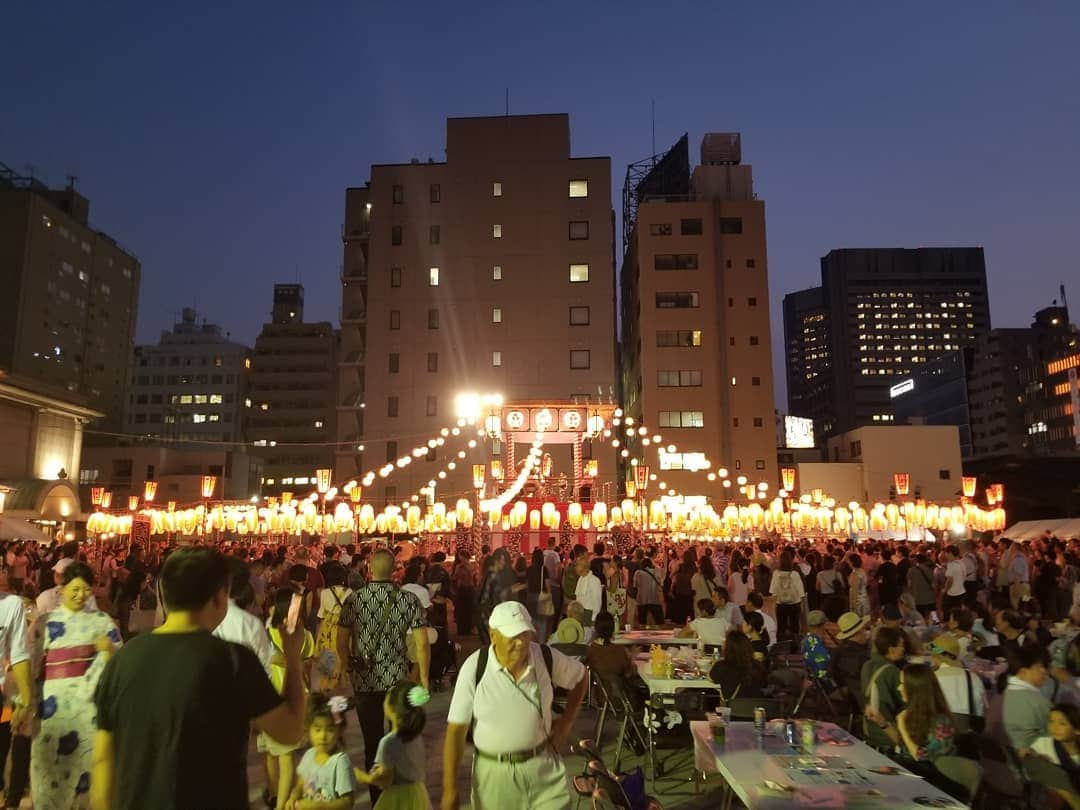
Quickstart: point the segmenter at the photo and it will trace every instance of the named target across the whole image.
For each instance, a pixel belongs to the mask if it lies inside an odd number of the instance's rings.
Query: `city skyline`
[[[0,135],[0,160],[58,186],[72,172],[93,204],[90,220],[134,251],[144,267],[136,342],[147,343],[172,324],[175,311],[190,304],[249,346],[268,314],[265,299],[272,283],[300,280],[307,289],[309,318],[338,322],[341,213],[346,187],[363,182],[371,164],[443,157],[442,123],[447,117],[503,113],[508,86],[511,113],[569,113],[574,123],[573,153],[611,156],[613,194],[617,199],[626,165],[653,152],[649,99],[655,99],[655,150],[663,151],[688,130],[694,143],[705,131],[742,131],[767,214],[774,345],[782,345],[781,297],[816,283],[820,257],[835,248],[982,245],[986,251],[993,326],[1020,326],[1075,275],[1065,244],[1080,204],[1071,193],[1080,176],[1070,151],[1080,112],[1070,99],[1068,51],[1080,25],[1078,10],[1063,5],[1035,16],[937,8],[922,16],[910,8],[824,14],[805,8],[779,18],[761,10],[699,12],[679,5],[667,15],[559,15],[555,9],[452,12],[438,8],[408,21],[378,13],[247,15],[241,9],[206,12],[181,22],[156,9],[106,11],[77,8],[54,18],[37,9],[19,8],[11,22],[28,35],[11,43],[0,63],[15,80],[9,102],[20,118]],[[696,47],[686,31],[742,31],[711,50]],[[784,402],[783,352],[773,352],[776,400]],[[66,58],[44,62],[38,53],[45,42]]]

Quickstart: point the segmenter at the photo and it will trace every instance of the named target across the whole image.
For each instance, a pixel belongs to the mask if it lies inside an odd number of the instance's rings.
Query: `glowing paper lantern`
[[[153,481],[146,481],[144,484],[144,489],[143,500],[147,503],[153,502],[157,489],[157,482]]]
[[[129,511],[137,511],[139,503],[139,498],[136,494],[128,497],[128,507]]]
[[[977,480],[975,476],[962,476],[962,492],[964,496],[969,498],[975,495]]]
[[[93,506],[101,506],[103,496],[105,491],[104,487],[91,487],[91,501]]]
[[[499,481],[504,480],[504,472],[503,463],[500,459],[495,459],[490,462],[490,474],[493,479]]]
[[[786,467],[781,469],[783,488],[790,492],[794,489],[795,483],[795,479],[796,469]]]
[[[111,507],[112,499],[112,495],[111,491],[106,490],[102,493],[101,502],[100,504],[102,509],[108,509]]]
[[[472,468],[473,484],[473,488],[479,490],[484,486],[485,478],[485,465],[481,464],[474,464]]]
[[[645,465],[638,465],[635,469],[635,477],[637,490],[643,493],[648,490],[649,476],[649,467]]]
[[[595,479],[598,474],[598,459],[588,459],[584,465],[584,474],[586,478]]]
[[[626,497],[631,499],[635,497],[637,493],[637,489],[636,480],[632,479],[628,479],[625,484]]]
[[[908,473],[894,473],[894,487],[898,496],[907,496],[909,493],[909,489],[910,477]]]
[[[329,490],[331,481],[332,470],[328,468],[322,468],[316,470],[317,491],[321,494],[325,494]]]

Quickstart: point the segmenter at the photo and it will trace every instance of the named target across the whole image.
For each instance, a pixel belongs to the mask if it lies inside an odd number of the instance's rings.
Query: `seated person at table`
[[[764,662],[770,642],[770,636],[766,629],[763,614],[758,612],[747,613],[742,631],[750,639],[754,661]]]
[[[729,627],[736,628],[741,626],[744,620],[742,612],[737,605],[731,603],[727,588],[721,587],[717,587],[713,592],[713,599],[715,603],[717,615],[727,620]]]
[[[872,747],[882,750],[891,750],[899,741],[899,734],[896,728],[896,717],[905,704],[899,692],[900,672],[898,664],[904,658],[905,646],[904,637],[899,629],[888,627],[879,627],[874,637],[871,657],[862,667],[860,685],[865,704],[867,743]]]
[[[969,609],[961,606],[950,611],[948,624],[949,634],[956,639],[959,649],[958,659],[964,660],[975,654],[984,642],[982,637],[974,634],[975,614]]]
[[[748,596],[745,615],[755,612],[760,613],[763,619],[765,629],[768,635],[768,640],[767,645],[770,646],[777,640],[777,624],[775,619],[764,612],[763,607],[764,601],[762,595],[757,591],[753,591]]]
[[[914,597],[909,593],[905,592],[901,594],[898,605],[902,615],[902,622],[905,626],[914,627],[922,627],[926,626],[926,620],[922,613],[917,609]]]
[[[583,623],[584,609],[578,601],[571,601],[567,607],[567,617],[560,622],[556,630],[556,639],[559,644],[581,644],[585,642],[585,632]]]
[[[861,673],[863,665],[869,660],[870,652],[868,645],[869,637],[869,617],[861,617],[853,612],[846,612],[839,617],[836,638],[840,642],[833,654],[831,670],[833,679],[840,687],[845,688],[853,697],[861,693]]]
[[[902,626],[903,620],[902,613],[897,605],[892,602],[883,606],[881,627],[891,627],[900,631],[904,638],[906,653],[910,655],[917,655],[922,653],[922,644],[915,635],[909,632]]]
[[[830,673],[831,655],[821,635],[826,619],[825,613],[819,609],[809,612],[807,620],[808,630],[802,641],[801,648],[802,656],[809,676],[820,681],[823,687],[828,692],[834,691],[837,687]]]
[[[951,712],[958,715],[981,718],[986,715],[986,700],[985,687],[981,678],[965,669],[960,662],[960,646],[957,638],[952,633],[942,633],[930,643],[929,648],[938,683]]]
[[[763,669],[754,659],[751,643],[748,637],[740,631],[733,630],[728,633],[724,646],[723,658],[714,665],[709,674],[710,679],[718,685],[722,700],[726,704],[739,697],[761,697],[765,678]]]
[[[1047,672],[1043,650],[1030,646],[1022,648],[1010,660],[1010,670],[1001,699],[1001,729],[997,736],[1000,740],[1003,732],[1005,741],[1023,755],[1029,754],[1035,741],[1047,734],[1050,703],[1040,690],[1047,678]]]
[[[905,703],[905,708],[896,715],[896,724],[905,753],[917,762],[932,762],[940,756],[955,754],[955,725],[946,700],[931,668],[925,664],[908,664],[900,674],[899,691]]]
[[[1063,769],[1071,784],[1073,796],[1080,793],[1080,708],[1071,704],[1055,704],[1049,713],[1048,724],[1048,735],[1038,738],[1032,745],[1032,752]]]
[[[604,683],[611,683],[621,677],[630,678],[638,674],[631,656],[632,647],[616,645],[612,643],[615,626],[614,616],[603,610],[594,620],[595,638],[586,648],[584,662]]]
[[[697,618],[688,621],[686,626],[677,633],[678,637],[690,638],[695,637],[701,639],[704,644],[720,646],[724,643],[729,627],[727,619],[718,615],[716,606],[711,599],[699,599],[696,605]]]

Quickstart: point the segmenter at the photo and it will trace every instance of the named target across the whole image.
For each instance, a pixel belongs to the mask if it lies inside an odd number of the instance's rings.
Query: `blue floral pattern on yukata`
[[[32,742],[31,759],[31,787],[34,806],[54,810],[88,807],[93,741],[96,730],[96,712],[93,700],[94,691],[105,664],[105,657],[95,650],[89,667],[81,676],[45,678],[45,659],[48,653],[75,647],[92,647],[99,638],[108,637],[117,647],[122,639],[110,616],[100,611],[82,611],[75,613],[62,606],[37,620],[33,630],[33,662],[40,709],[40,727]]]

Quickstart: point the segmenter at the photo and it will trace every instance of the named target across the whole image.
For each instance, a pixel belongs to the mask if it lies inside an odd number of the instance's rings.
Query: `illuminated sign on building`
[[[784,418],[784,425],[785,447],[790,448],[813,448],[815,444],[814,427],[812,419],[787,415]]]
[[[905,393],[912,391],[915,386],[914,379],[907,379],[895,385],[891,386],[889,390],[890,398],[895,398]]]

